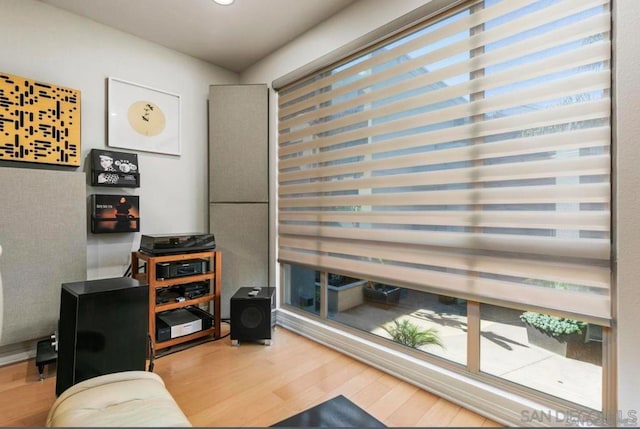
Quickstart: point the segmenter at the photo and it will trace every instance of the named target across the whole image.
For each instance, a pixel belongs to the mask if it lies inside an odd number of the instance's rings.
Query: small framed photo
[[[102,150],[96,149],[91,149],[91,185],[96,186],[123,187],[132,187],[136,188],[140,186],[140,175],[137,154]]]
[[[140,218],[139,197],[135,195],[113,195],[95,194],[91,196],[91,233],[98,233],[139,232],[140,228]]]
[[[115,78],[108,78],[108,146],[112,147],[174,155],[180,155],[181,121],[180,117],[181,109],[180,96],[176,94]]]

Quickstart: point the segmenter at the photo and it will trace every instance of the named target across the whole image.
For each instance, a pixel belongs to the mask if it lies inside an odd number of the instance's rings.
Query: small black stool
[[[51,338],[50,339],[42,340],[37,343],[36,358],[36,365],[38,368],[40,380],[44,380],[44,366],[51,363],[55,362],[57,359],[57,352],[54,350]]]

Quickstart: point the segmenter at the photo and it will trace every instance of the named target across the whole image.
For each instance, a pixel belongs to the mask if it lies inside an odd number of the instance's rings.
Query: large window
[[[279,90],[278,209],[279,261],[294,266],[303,265],[324,274],[341,273],[355,279],[404,289],[404,309],[441,308],[429,297],[446,296],[485,307],[473,313],[473,325],[490,320],[490,309],[502,308],[519,315],[527,312],[557,319],[579,320],[580,326],[605,332],[611,320],[610,265],[610,21],[608,0],[487,0],[470,2],[329,68]],[[465,359],[447,358],[480,371],[533,387],[484,365],[472,347]],[[347,310],[327,308],[327,318],[371,332],[362,319],[347,316]],[[598,409],[601,402],[573,400],[570,394],[547,393]],[[288,280],[287,288],[297,288],[296,283]],[[481,331],[485,342],[491,331]],[[360,318],[370,318],[363,309]]]

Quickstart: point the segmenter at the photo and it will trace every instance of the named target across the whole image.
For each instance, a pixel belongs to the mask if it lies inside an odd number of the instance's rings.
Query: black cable
[[[155,353],[155,349],[151,336],[152,335],[148,332],[147,331],[149,350],[149,363],[148,372],[153,372],[154,367]]]

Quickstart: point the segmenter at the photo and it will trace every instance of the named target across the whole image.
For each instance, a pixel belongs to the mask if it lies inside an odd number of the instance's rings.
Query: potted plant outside
[[[421,329],[410,321],[405,319],[400,322],[394,320],[392,325],[384,325],[383,329],[391,335],[392,340],[409,347],[417,349],[422,346],[429,345],[436,345],[442,347],[444,347],[438,332],[435,328]]]
[[[589,362],[600,365],[602,361],[602,348],[600,342],[588,342],[585,337],[585,333],[587,328],[587,323],[580,321],[534,312],[525,312],[519,316],[524,323],[527,331],[527,337],[530,344],[537,346],[549,351],[565,357]]]

